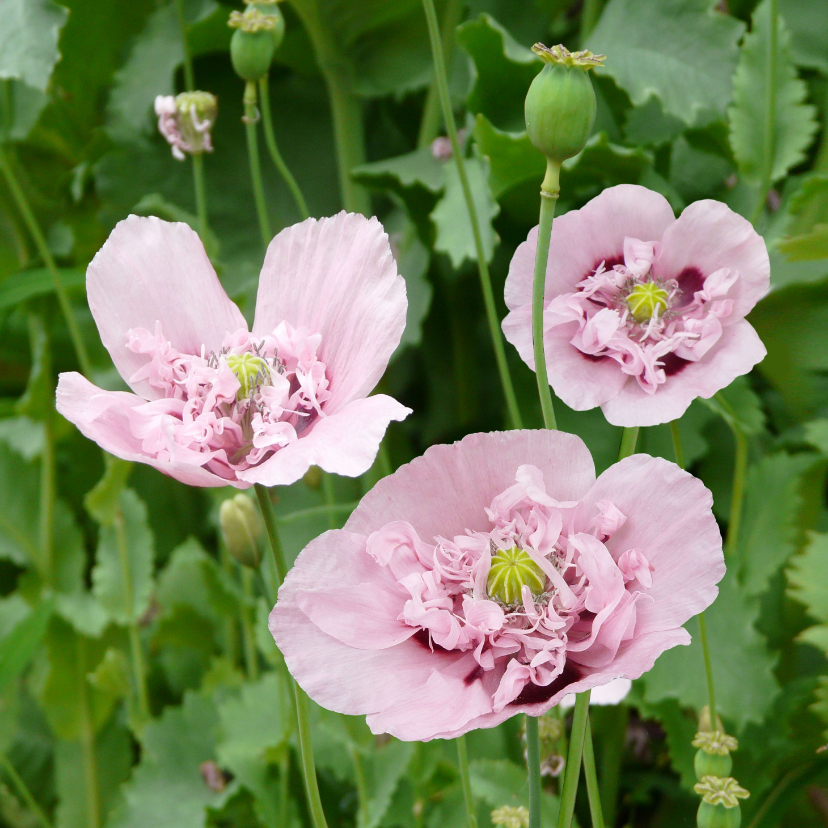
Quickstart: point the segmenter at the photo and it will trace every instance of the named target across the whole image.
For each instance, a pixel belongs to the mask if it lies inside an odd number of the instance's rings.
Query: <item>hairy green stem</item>
[[[698,616],[700,635],[700,640],[702,648],[708,695],[708,703],[710,715],[711,729],[718,730],[717,719],[717,714],[713,674],[712,663],[709,647],[706,620],[703,611]]]
[[[254,574],[252,570],[246,567],[241,567],[242,587],[245,601],[241,615],[243,647],[244,651],[245,667],[248,678],[252,681],[256,681],[259,677],[258,658],[253,621],[250,616],[251,612],[256,612],[253,607],[254,595]]]
[[[251,182],[263,248],[266,250],[272,237],[263,186],[256,130],[256,123],[259,119],[257,100],[256,83],[248,81],[245,86],[243,101],[244,105],[244,113],[243,120],[245,125]]]
[[[196,208],[198,220],[199,234],[203,242],[206,240],[209,230],[207,214],[206,195],[203,170],[203,155],[199,153],[191,155],[192,163],[193,177]]]
[[[82,748],[83,761],[84,783],[87,808],[88,828],[100,828],[101,824],[100,814],[99,791],[94,729],[89,705],[85,642],[81,636],[76,635],[76,649],[78,672],[76,677],[80,703],[81,735],[80,739]]]
[[[0,767],[2,767],[28,808],[35,817],[42,828],[51,828],[51,824],[23,780],[19,775],[11,762],[6,755],[0,752]]]
[[[477,828],[478,825],[475,810],[470,778],[467,746],[465,736],[461,735],[455,741],[457,746],[458,756],[458,766],[463,794],[467,812],[469,828]]]
[[[549,429],[557,429],[551,392],[548,379],[545,354],[543,325],[545,290],[547,267],[553,222],[557,200],[559,195],[559,183],[560,165],[548,160],[546,174],[540,190],[540,211],[536,253],[534,271],[532,305],[532,325],[533,347],[536,377],[545,427]]]
[[[14,172],[11,161],[2,144],[0,144],[0,170],[39,253],[50,274],[58,301],[67,326],[76,356],[82,372],[88,378],[91,374],[91,363],[75,316],[56,264],[29,202]]]
[[[618,458],[619,462],[635,453],[637,441],[640,428],[636,427],[623,428]]]
[[[604,828],[604,822],[601,797],[597,776],[594,751],[590,721],[587,714],[586,727],[583,748],[583,764],[592,824],[592,828]]]
[[[727,538],[725,552],[728,559],[732,559],[737,553],[743,506],[745,483],[748,461],[748,441],[746,435],[735,425],[732,429],[735,440],[735,457],[731,504],[728,523]]]
[[[525,721],[527,752],[528,785],[529,793],[529,828],[541,828],[541,785],[540,754],[539,726],[537,717],[526,714]]]
[[[301,761],[304,782],[313,828],[327,828],[318,787],[313,752],[308,703],[308,698],[286,669],[285,673],[288,684],[292,686],[295,701]],[[272,503],[268,489],[260,484],[255,484],[255,489],[266,528],[277,578],[277,591],[283,582],[287,572],[285,557],[278,531]]]
[[[184,61],[183,64],[184,70],[185,86],[188,91],[193,91],[195,88],[195,83],[192,59],[187,38],[185,17],[183,0],[174,0],[175,2],[178,23],[180,32],[182,49]]]
[[[773,183],[774,149],[774,138],[776,114],[776,83],[778,48],[778,0],[770,0],[770,35],[768,43],[767,64],[768,77],[769,81],[765,106],[765,121],[762,139],[763,143],[763,155],[764,167],[762,171],[762,181],[758,196],[758,200],[750,219],[754,226],[763,213],[768,194]]]
[[[441,107],[438,81],[436,74],[431,83],[425,100],[418,138],[418,146],[422,147],[431,143],[439,134],[441,123]],[[445,63],[449,65],[455,40],[455,31],[462,19],[466,4],[466,0],[448,0],[444,15],[441,31],[441,45]]]
[[[565,777],[560,799],[560,807],[557,828],[570,828],[572,822],[583,754],[591,691],[587,691],[577,694],[570,737],[570,742],[565,771]]]
[[[274,165],[290,190],[302,219],[306,219],[310,216],[305,199],[297,182],[280,153],[273,128],[270,104],[269,83],[268,76],[266,75],[259,80],[260,104],[265,142]]]
[[[474,239],[480,281],[483,294],[485,310],[499,375],[512,427],[522,429],[522,422],[506,358],[502,332],[499,324],[492,285],[485,254],[479,220],[473,198],[458,135],[450,98],[444,58],[438,22],[433,0],[422,0],[429,32],[436,82],[439,92],[440,100],[465,201]]]
[[[616,822],[617,803],[620,784],[620,776],[629,717],[629,708],[622,702],[611,711],[612,718],[608,726],[602,734],[602,774],[600,784],[602,805],[606,824],[613,827]]]

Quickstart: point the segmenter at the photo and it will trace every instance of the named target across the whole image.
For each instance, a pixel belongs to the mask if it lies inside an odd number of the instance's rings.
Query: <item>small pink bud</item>
[[[184,160],[187,154],[195,155],[204,152],[212,152],[211,131],[217,115],[217,99],[211,93],[200,91],[182,93],[177,96],[157,96],[155,100],[155,112],[158,117],[158,129],[171,146],[173,156],[179,160]]]

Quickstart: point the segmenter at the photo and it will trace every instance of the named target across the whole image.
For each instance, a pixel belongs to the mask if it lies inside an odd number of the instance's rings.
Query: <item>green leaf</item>
[[[85,591],[81,591],[71,594],[57,594],[55,606],[58,615],[73,626],[76,631],[82,635],[92,638],[100,638],[110,622],[109,614],[93,594]]]
[[[14,307],[26,300],[54,292],[54,281],[48,269],[32,269],[13,274],[9,276],[0,282],[0,310]],[[69,290],[79,289],[85,287],[85,271],[77,269],[59,269],[62,285]]]
[[[709,442],[703,433],[714,415],[697,399],[691,405],[678,422],[685,467],[689,468],[694,462],[707,454],[710,448]],[[637,449],[653,456],[659,456],[676,463],[675,453],[670,425],[665,424],[645,429],[639,436],[640,445]]]
[[[475,760],[470,763],[469,771],[473,796],[477,799],[483,800],[490,810],[506,805],[527,807],[529,803],[525,769],[507,760]],[[556,825],[559,806],[559,800],[544,791],[541,801],[541,820],[544,825]]]
[[[783,239],[777,243],[777,248],[790,262],[809,261],[828,259],[828,224],[821,224],[804,234]]]
[[[25,141],[49,101],[48,95],[42,91],[29,86],[18,80],[5,81],[7,96],[7,105],[0,108],[0,140],[7,141]]]
[[[811,533],[806,547],[803,552],[792,559],[787,570],[789,586],[789,594],[805,606],[809,614],[818,621],[828,625],[828,534]]]
[[[803,500],[801,490],[805,474],[813,468],[818,459],[814,454],[789,455],[783,452],[766,456],[749,470],[746,482],[742,521],[738,550],[741,583],[747,595],[758,595],[765,591],[769,581],[790,556],[796,552],[802,524],[801,515]]]
[[[504,28],[488,14],[481,14],[478,18],[467,22],[458,27],[456,36],[458,44],[471,56],[473,83],[467,101],[468,109],[475,114],[482,113],[500,129],[511,130],[525,129],[524,110],[525,96],[532,81],[542,67],[541,61],[527,48],[518,44]]]
[[[35,563],[39,557],[38,519],[39,487],[39,474],[36,464],[24,462],[21,457],[10,450],[4,443],[0,443],[0,501],[4,505],[0,512],[0,559],[9,560],[19,566],[25,566]]]
[[[371,752],[366,763],[368,790],[368,800],[365,810],[358,815],[357,824],[358,828],[378,828],[388,810],[392,797],[405,773],[414,752],[413,743],[393,740],[384,747]]]
[[[466,261],[476,261],[477,256],[474,238],[463,191],[456,165],[452,164],[445,167],[446,179],[445,194],[431,213],[431,217],[436,229],[434,250],[447,254],[454,268],[458,268]],[[488,163],[484,160],[474,157],[466,159],[466,170],[481,232],[485,261],[491,261],[495,246],[499,240],[491,222],[501,211],[488,186]]]
[[[26,668],[38,650],[45,635],[53,610],[52,601],[43,601],[32,611],[18,621],[12,629],[0,639],[0,692],[4,691]]]
[[[792,48],[792,58],[798,66],[816,69],[824,74],[828,74],[828,46],[824,34],[828,29],[828,6],[821,0],[779,0],[779,12],[786,22],[791,32]]]
[[[45,438],[45,431],[42,423],[26,417],[11,417],[0,420],[0,441],[5,443],[28,462],[33,460],[42,452]]]
[[[736,428],[748,436],[756,436],[765,430],[766,420],[761,401],[757,394],[753,391],[747,377],[739,377],[729,386],[708,399],[701,398],[701,402],[723,418],[731,428]]]
[[[752,31],[745,37],[737,70],[734,79],[734,100],[729,112],[731,145],[742,175],[750,181],[760,181],[768,175],[771,182],[776,181],[802,160],[817,128],[814,107],[804,103],[807,93],[805,83],[798,79],[791,53],[789,33],[782,18],[778,19],[778,36],[774,75],[768,58],[771,35],[770,0],[764,0],[754,13]],[[768,131],[768,102],[772,94],[775,102],[772,124],[772,133]]]
[[[532,144],[525,130],[520,132],[508,132],[497,129],[485,115],[479,113],[476,118],[474,135],[480,152],[488,161],[490,166],[489,183],[494,197],[498,198],[518,184],[528,180],[537,179],[539,188],[546,168],[545,158]]]
[[[147,724],[141,737],[142,747],[141,760],[130,780],[122,787],[123,801],[107,824],[107,828],[202,828],[206,825],[206,808],[218,806],[223,800],[223,795],[210,789],[203,779],[200,768],[202,763],[216,760],[216,745],[220,737],[219,715],[215,703],[210,699],[196,693],[186,693],[181,707],[166,709],[160,718]]]
[[[68,11],[50,0],[5,0],[0,7],[0,79],[19,79],[29,86],[42,91],[46,91],[54,66],[60,58],[58,43],[60,32],[68,17]]]
[[[31,353],[31,366],[25,391],[15,404],[16,413],[41,421],[51,418],[54,405],[54,391],[52,373],[51,355],[48,338],[43,321],[38,315],[29,314],[29,333]]]
[[[720,584],[718,599],[704,612],[707,623],[718,709],[723,718],[732,723],[737,734],[750,722],[763,723],[780,689],[774,675],[776,659],[754,626],[761,612],[758,601],[745,595],[737,585],[735,572],[731,569]],[[645,702],[657,703],[665,699],[676,699],[682,707],[689,707],[699,712],[707,702],[707,688],[697,622],[694,618],[686,624],[693,638],[691,645],[675,647],[660,656],[651,671],[644,676]]]
[[[133,466],[130,462],[121,460],[111,455],[106,455],[106,467],[104,475],[101,479],[84,497],[84,506],[93,519],[100,524],[107,526],[113,526],[121,508],[120,497]]]
[[[828,419],[820,419],[809,422],[804,425],[805,438],[808,443],[816,448],[823,454],[828,454]]]
[[[115,512],[112,524],[101,526],[95,564],[92,573],[93,591],[95,596],[116,623],[127,624],[136,622],[148,609],[153,585],[152,580],[154,557],[154,539],[147,521],[147,508],[133,491],[125,490],[119,494],[120,511]]]
[[[738,59],[737,43],[745,27],[741,22],[713,10],[710,0],[609,0],[596,28],[587,40],[587,47],[594,52],[607,55],[606,65],[602,70],[627,92],[635,106],[646,105],[652,96],[657,97],[665,114],[674,116],[688,125],[694,125],[705,110],[723,114],[731,98],[731,81]]]

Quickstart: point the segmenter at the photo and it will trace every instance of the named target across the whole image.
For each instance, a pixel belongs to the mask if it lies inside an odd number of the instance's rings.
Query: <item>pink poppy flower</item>
[[[691,640],[681,625],[713,602],[725,565],[710,493],[697,479],[665,460],[640,454],[627,458],[596,478],[591,456],[578,436],[545,430],[470,435],[456,444],[436,446],[376,485],[362,500],[342,530],[328,531],[307,546],[286,578],[270,616],[270,630],[296,680],[319,705],[347,714],[366,714],[371,730],[411,741],[453,737],[476,728],[494,726],[520,711],[539,716],[566,696],[622,678],[637,679],[667,649]],[[623,567],[622,559],[634,549],[636,565]]]
[[[622,427],[650,426],[678,419],[696,397],[709,398],[763,359],[767,351],[745,316],[769,289],[769,261],[765,243],[748,222],[720,202],[705,200],[688,206],[677,220],[664,196],[637,185],[620,185],[606,190],[580,209],[554,220],[545,290],[544,341],[549,381],[557,396],[576,411],[600,406],[609,422]],[[510,311],[503,323],[504,334],[534,371],[531,325],[532,284],[538,230],[536,226],[514,255],[505,287],[505,300]]]
[[[103,391],[75,372],[61,375],[57,391],[57,410],[105,450],[124,459],[146,463],[185,483],[198,486],[286,485],[296,481],[314,464],[331,473],[357,477],[371,466],[390,420],[403,420],[411,411],[386,395],[367,396],[381,377],[404,329],[407,305],[405,285],[396,268],[387,237],[377,219],[344,213],[317,221],[312,219],[283,230],[270,243],[260,278],[254,324],[251,331],[237,306],[227,297],[196,233],[184,224],[132,216],[118,224],[87,270],[88,303],[115,366],[135,393]]]

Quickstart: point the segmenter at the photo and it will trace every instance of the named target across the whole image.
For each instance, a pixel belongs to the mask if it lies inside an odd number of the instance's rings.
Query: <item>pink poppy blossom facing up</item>
[[[478,727],[492,727],[521,711],[537,717],[568,695],[644,674],[664,650],[691,640],[681,625],[712,603],[725,570],[719,530],[711,510],[711,494],[697,479],[665,460],[637,454],[616,464],[596,480],[591,456],[579,437],[554,431],[516,431],[472,435],[451,446],[437,446],[380,482],[363,499],[342,530],[328,531],[305,547],[285,581],[270,617],[270,630],[296,680],[319,705],[347,714],[366,714],[371,730],[411,741],[453,737]]]
[[[103,391],[75,372],[61,375],[57,391],[57,410],[105,450],[124,459],[146,463],[187,484],[202,486],[286,485],[300,479],[312,464],[339,475],[356,476],[370,469],[390,420],[403,420],[411,411],[386,395],[367,396],[381,377],[401,337],[407,310],[406,289],[379,221],[341,212],[335,217],[302,222],[279,233],[270,244],[260,278],[254,323],[251,331],[237,306],[227,297],[196,233],[184,224],[132,216],[118,224],[87,270],[87,298],[103,342],[115,365],[134,393]]]
[[[640,186],[622,185],[607,189],[582,208],[554,219],[545,288],[544,341],[549,381],[557,396],[576,411],[600,406],[610,424],[627,427],[656,425],[678,419],[696,397],[709,398],[763,359],[767,351],[745,316],[769,289],[769,261],[765,243],[748,222],[720,202],[705,200],[689,205],[677,220],[664,196]],[[514,254],[506,284],[505,299],[510,312],[503,323],[504,334],[534,371],[531,324],[533,272],[538,230],[536,226]]]

